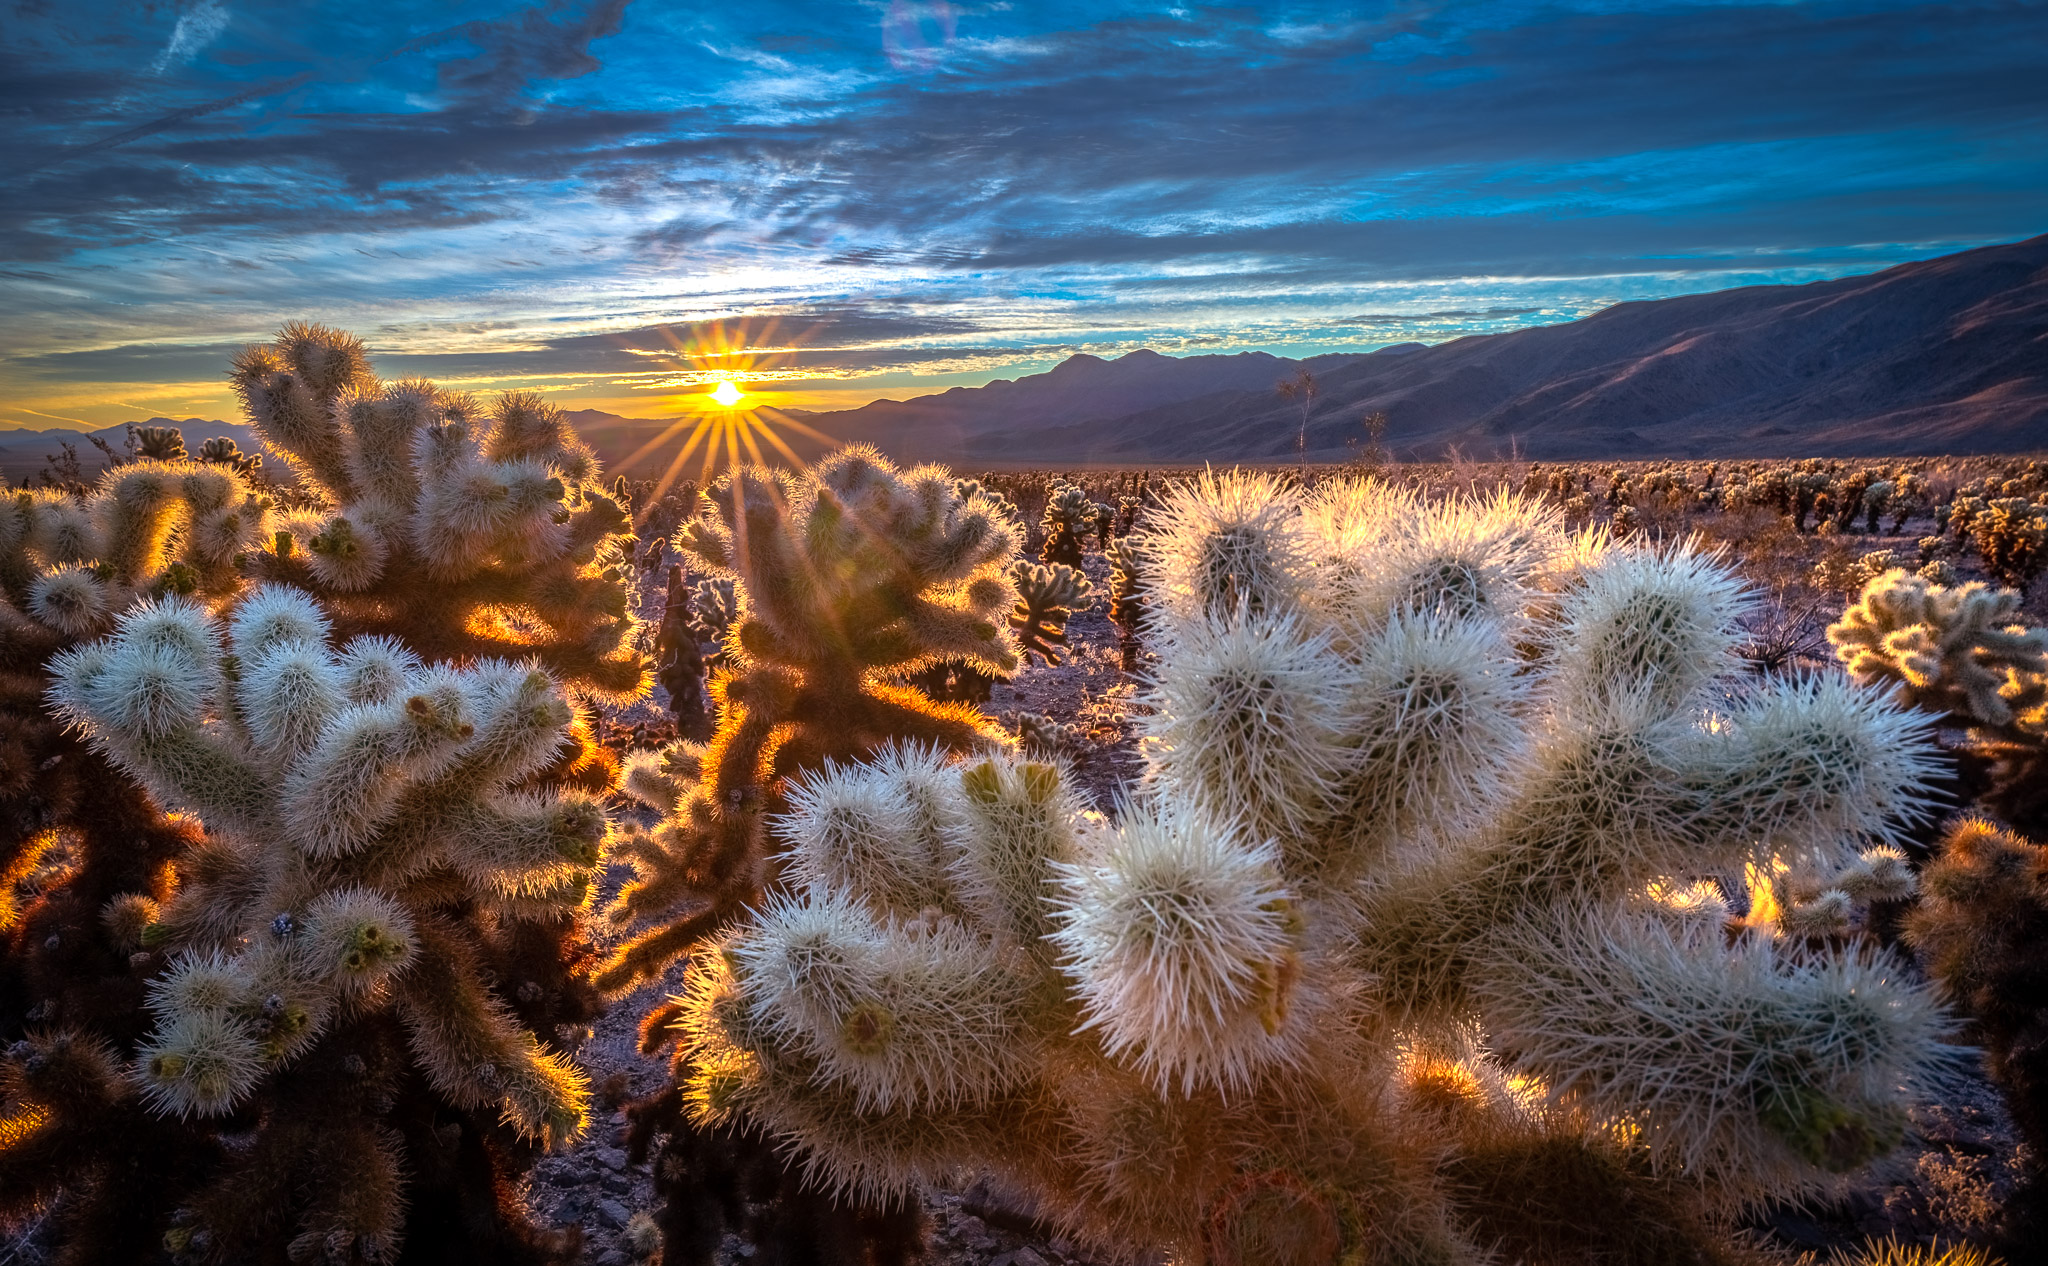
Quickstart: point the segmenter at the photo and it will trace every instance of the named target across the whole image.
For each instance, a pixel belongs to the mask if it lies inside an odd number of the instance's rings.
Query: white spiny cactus
[[[1927,990],[1853,936],[1857,910],[1910,892],[1911,876],[1889,841],[1927,807],[1932,766],[1923,722],[1841,677],[1752,682],[1731,671],[1744,590],[1721,560],[1692,544],[1621,544],[1504,497],[1429,502],[1367,482],[1297,496],[1265,476],[1210,475],[1170,495],[1139,544],[1157,581],[1159,652],[1139,795],[1109,822],[1082,807],[1055,766],[907,751],[811,776],[777,826],[797,888],[696,963],[682,1006],[688,1100],[701,1121],[749,1121],[791,1142],[823,1180],[868,1193],[898,1192],[958,1165],[989,1171],[1092,1242],[1127,1251],[1154,1243],[1226,1261],[1257,1246],[1273,1260],[1482,1261],[1487,1213],[1455,1204],[1439,1165],[1529,1167],[1545,1148],[1594,1154],[1584,1169],[1688,1205],[1690,1226],[1772,1194],[1811,1190],[1897,1141],[1908,1102],[1943,1062],[1945,1019]],[[1750,914],[1730,915],[1747,875]]]
[[[122,617],[113,636],[59,656],[51,695],[59,713],[166,804],[197,816],[209,829],[208,853],[147,931],[178,955],[148,997],[158,1029],[139,1054],[137,1075],[152,1106],[177,1115],[219,1116],[247,1098],[263,1078],[299,1057],[330,1028],[373,1012],[396,1011],[429,1084],[458,1105],[497,1103],[520,1134],[550,1142],[580,1129],[588,1090],[566,1058],[540,1048],[488,991],[443,912],[451,901],[470,901],[504,919],[542,917],[580,905],[607,826],[598,804],[574,794],[538,795],[511,786],[551,760],[564,741],[571,711],[557,683],[535,668],[489,660],[463,669],[424,666],[388,639],[361,637],[337,653],[327,645],[328,620],[307,595],[273,586],[253,593],[223,625],[204,609],[176,596],[143,604]]]

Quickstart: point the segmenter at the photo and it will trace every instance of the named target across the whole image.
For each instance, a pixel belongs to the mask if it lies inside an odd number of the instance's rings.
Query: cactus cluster
[[[1682,1227],[1828,1181],[1899,1142],[1907,1098],[1943,1060],[1944,1013],[1891,959],[1841,939],[1858,903],[1898,895],[1893,834],[1923,811],[1931,768],[1923,721],[1839,679],[1738,683],[1730,673],[1741,586],[1713,559],[1685,546],[1623,546],[1596,535],[1565,536],[1544,509],[1508,499],[1426,504],[1373,483],[1326,485],[1306,500],[1264,477],[1201,479],[1169,497],[1140,545],[1153,572],[1161,644],[1142,791],[1110,821],[1083,805],[1059,768],[995,755],[952,763],[915,746],[812,775],[775,824],[795,889],[697,954],[674,1015],[682,1096],[699,1123],[769,1130],[834,1187],[878,1198],[966,1167],[987,1170],[1077,1237],[1118,1252],[1158,1245],[1226,1261],[1474,1261],[1501,1219],[1473,1194],[1539,1172],[1552,1187],[1516,1193],[1560,1218],[1590,1201],[1657,1201]],[[1748,872],[1782,907],[1743,923],[1709,877]],[[1610,1251],[1613,1229],[1580,1227],[1553,1255]]]
[[[976,708],[941,702],[893,679],[935,664],[960,663],[995,676],[1015,671],[1021,654],[1003,616],[1020,598],[1008,572],[1019,541],[1015,522],[979,496],[961,500],[950,475],[936,467],[899,472],[871,448],[842,449],[801,476],[744,467],[720,480],[703,515],[683,526],[674,544],[700,566],[735,582],[739,614],[725,641],[732,663],[711,682],[719,722],[710,743],[637,758],[627,784],[670,814],[660,827],[623,850],[639,870],[612,911],[617,921],[662,920],[680,906],[683,917],[660,923],[619,949],[598,978],[606,989],[627,990],[662,971],[772,880],[765,818],[777,810],[788,774],[872,751],[895,737],[916,738],[954,751],[1001,738]]]
[[[263,1088],[267,1112],[185,1201],[165,1245],[198,1258],[262,1256],[267,1239],[335,1261],[384,1261],[396,1253],[405,1229],[404,1094],[412,1077],[493,1147],[499,1134],[544,1148],[581,1130],[589,1097],[581,1073],[541,1043],[490,986],[512,955],[519,924],[581,905],[608,825],[600,805],[584,796],[521,786],[555,759],[572,716],[558,683],[535,667],[490,660],[462,670],[426,667],[391,639],[362,636],[332,650],[326,613],[305,593],[274,585],[249,595],[225,627],[201,607],[172,596],[123,615],[114,636],[70,650],[56,663],[55,703],[113,762],[169,805],[206,823],[207,839],[180,863],[184,881],[165,903],[139,893],[110,902],[104,918],[132,943],[171,956],[147,995],[156,1027],[137,1053],[134,1074],[147,1109],[160,1116],[206,1119],[223,1135],[250,1128],[233,1114]]]
[[[2029,835],[2048,834],[2048,631],[2019,623],[2020,595],[1974,582],[1952,588],[1894,569],[1872,580],[1827,633],[1848,671],[1860,680],[1894,688],[1903,701],[1969,729],[1969,741],[1957,754],[1981,771],[1981,802]]]
[[[318,595],[343,635],[372,631],[395,634],[425,658],[534,657],[585,694],[629,699],[643,690],[647,666],[630,648],[634,631],[625,591],[632,560],[626,512],[601,485],[595,460],[557,409],[531,394],[507,393],[490,406],[418,379],[384,383],[372,373],[361,341],[326,327],[292,323],[272,343],[249,348],[236,359],[232,379],[254,428],[325,508],[287,514],[274,540],[251,560],[252,575],[297,586]]]

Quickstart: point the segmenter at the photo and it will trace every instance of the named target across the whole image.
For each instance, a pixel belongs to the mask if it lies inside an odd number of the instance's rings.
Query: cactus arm
[[[587,1079],[563,1058],[538,1046],[506,1008],[480,985],[477,963],[463,936],[441,920],[429,919],[419,925],[420,954],[401,980],[395,1002],[410,1045],[429,1083],[457,1107],[476,1108],[502,1103],[505,1121],[523,1137],[551,1148],[576,1137],[587,1123],[589,1098]]]

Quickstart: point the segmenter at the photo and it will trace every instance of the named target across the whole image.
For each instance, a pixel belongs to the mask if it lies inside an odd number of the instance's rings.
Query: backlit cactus
[[[623,991],[656,975],[754,897],[772,877],[766,819],[780,809],[788,775],[866,754],[899,737],[957,750],[1004,739],[972,706],[937,702],[914,687],[891,682],[933,665],[956,664],[1003,676],[1019,667],[1020,651],[1003,619],[1020,597],[1008,574],[1019,541],[1015,521],[979,496],[961,500],[951,475],[935,466],[899,472],[871,448],[857,446],[839,451],[800,477],[748,467],[730,474],[709,493],[711,508],[678,532],[676,549],[737,584],[739,615],[725,642],[733,663],[712,681],[718,728],[685,782],[659,794],[672,813],[662,825],[624,850],[640,872],[613,907],[616,920],[662,919],[681,906],[683,917],[661,923],[618,950],[598,978],[606,989]]]
[[[1718,561],[1686,545],[1640,546],[1562,532],[1552,511],[1507,499],[1425,502],[1369,483],[1322,488],[1306,501],[1268,478],[1211,475],[1168,496],[1140,541],[1156,601],[1159,654],[1141,791],[1109,822],[1080,802],[1057,766],[973,754],[948,765],[915,750],[812,774],[777,825],[796,890],[696,954],[674,1022],[682,1098],[698,1123],[769,1130],[836,1188],[883,1197],[965,1168],[987,1172],[1078,1237],[1112,1251],[1274,1262],[1479,1262],[1509,1218],[1473,1191],[1538,1205],[1524,1225],[1578,1226],[1588,1200],[1670,1211],[1657,1233],[1681,1240],[1764,1198],[1817,1189],[1901,1141],[1906,1107],[1943,1060],[1947,1019],[1929,991],[1825,917],[1901,895],[1911,880],[1886,842],[1925,812],[1932,767],[1925,721],[1842,679],[1742,680],[1732,653],[1747,594]],[[1781,904],[1776,921],[1734,922],[1725,897],[1748,873]],[[1589,1225],[1542,1251],[1572,1261],[1636,1232]]]
[[[1096,530],[1096,507],[1083,488],[1062,483],[1050,491],[1041,522],[1046,538],[1040,552],[1041,559],[1048,564],[1061,564],[1079,568],[1083,560],[1082,540],[1086,533]]]
[[[1093,592],[1091,582],[1075,569],[1064,564],[1037,565],[1019,559],[1009,571],[1019,598],[1009,617],[1009,626],[1017,639],[1021,651],[1047,664],[1058,664],[1067,642],[1065,627],[1070,613],[1084,604]]]
[[[137,1053],[133,1076],[156,1115],[220,1123],[200,1132],[246,1130],[231,1114],[260,1095],[264,1111],[254,1131],[192,1191],[166,1245],[201,1260],[262,1260],[289,1239],[341,1261],[390,1260],[403,1235],[412,1114],[398,1100],[427,1092],[462,1130],[484,1130],[483,1148],[556,1145],[582,1129],[589,1095],[582,1075],[535,1037],[502,994],[493,947],[533,920],[552,923],[584,902],[608,824],[600,805],[583,795],[530,787],[567,742],[572,712],[558,682],[534,665],[488,660],[460,669],[427,666],[390,639],[365,636],[331,648],[327,615],[303,592],[273,585],[249,595],[224,623],[191,601],[171,596],[124,614],[112,637],[70,650],[56,662],[55,706],[121,769],[208,830],[167,902],[135,912],[141,941],[171,956],[147,996],[156,1027]]]
[[[2048,631],[2018,623],[2020,596],[2010,590],[1995,591],[1978,582],[1948,588],[1927,578],[1893,570],[1873,580],[1827,632],[1839,658],[1857,679],[1893,687],[1905,702],[1969,727],[1969,740],[1958,756],[1985,769],[1984,803],[2019,828],[2036,833],[2048,831]]]
[[[580,694],[629,699],[645,688],[646,664],[629,648],[634,628],[624,590],[632,559],[626,512],[602,485],[595,460],[557,409],[531,394],[507,393],[489,406],[416,378],[387,384],[374,377],[361,341],[340,331],[296,322],[285,326],[274,343],[247,348],[237,359],[231,377],[252,425],[326,509],[292,514],[251,568],[258,577],[292,584],[319,595],[341,634],[390,633],[427,659],[497,656],[537,659]]]

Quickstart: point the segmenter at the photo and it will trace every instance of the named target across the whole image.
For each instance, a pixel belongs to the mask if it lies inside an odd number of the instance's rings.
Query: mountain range
[[[1112,359],[1076,354],[1046,372],[851,410],[793,415],[807,427],[841,441],[868,440],[900,460],[942,460],[961,466],[1291,460],[1303,433],[1299,402],[1281,398],[1275,386],[1307,369],[1317,384],[1306,421],[1305,454],[1312,460],[1343,459],[1364,439],[1366,417],[1384,414],[1384,443],[1399,458],[1436,458],[1455,451],[1474,458],[1600,459],[2021,452],[2048,449],[2048,235],[1828,281],[1742,288],[1613,306],[1574,322],[1296,361],[1255,352],[1174,357],[1143,349]],[[580,409],[569,415],[611,470],[641,479],[661,475],[685,435],[648,446],[669,423]],[[78,445],[82,461],[97,455],[76,431],[0,432],[0,471],[19,483],[65,440]],[[190,448],[212,434],[233,435],[246,451],[256,446],[246,427],[216,421],[152,419],[143,425],[182,425]],[[786,428],[781,433],[804,458],[823,446]],[[119,449],[125,428],[98,431]]]
[[[1342,458],[1374,412],[1386,415],[1385,442],[1398,456],[1431,458],[1455,449],[1475,458],[1511,455],[1554,459],[2017,452],[2048,448],[2048,235],[1828,281],[1743,288],[1613,306],[1574,322],[1306,362],[1318,384],[1305,435],[1309,458]],[[1301,414],[1274,387],[1300,365],[1256,354],[1172,359],[1141,350],[1109,362],[1077,355],[1044,375],[805,418],[806,424],[839,438],[869,440],[902,457],[1003,463],[1283,460],[1296,456]],[[1180,397],[1126,407],[1143,390],[1162,397],[1178,388]]]

